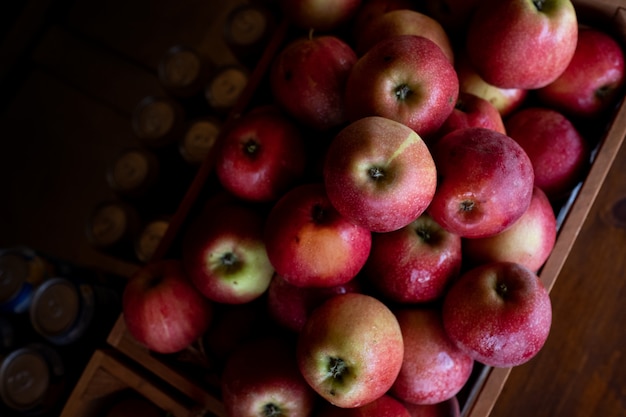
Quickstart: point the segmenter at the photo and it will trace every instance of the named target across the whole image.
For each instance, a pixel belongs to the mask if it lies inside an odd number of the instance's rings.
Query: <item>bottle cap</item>
[[[49,366],[43,355],[36,350],[28,347],[24,347],[13,351],[4,358],[0,367],[0,395],[4,403],[9,407],[15,410],[25,412],[33,409],[42,403],[45,397],[49,388],[51,376]]]
[[[248,71],[244,68],[239,66],[234,65],[220,68],[212,77],[205,91],[205,96],[210,106],[214,109],[220,111],[230,110],[238,101],[241,94],[247,85],[249,77]]]
[[[138,259],[142,262],[149,262],[153,257],[159,245],[169,226],[169,222],[164,219],[160,219],[148,222],[139,235],[136,245],[136,252]]]
[[[158,178],[159,164],[157,157],[152,153],[142,149],[126,149],[120,153],[110,166],[107,175],[107,180],[112,189],[122,194],[138,197],[147,192],[154,184]]]
[[[202,163],[210,152],[214,148],[221,131],[221,124],[217,119],[209,118],[194,120],[190,123],[182,139],[180,146],[180,153],[187,162],[193,165],[198,165]]]
[[[72,330],[79,316],[81,308],[81,302],[80,295],[76,287],[73,283],[66,279],[58,277],[54,277],[49,279],[39,287],[34,294],[30,310],[30,318],[33,328],[46,339],[53,340],[61,339]]]
[[[172,100],[164,97],[157,97],[149,96],[142,99],[132,114],[132,126],[136,136],[148,146],[153,147],[161,147],[173,142],[176,136],[178,127],[183,117],[182,110],[178,104]]]

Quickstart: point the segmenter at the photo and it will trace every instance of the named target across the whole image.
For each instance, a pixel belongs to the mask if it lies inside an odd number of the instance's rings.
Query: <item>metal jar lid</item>
[[[150,147],[161,147],[172,143],[175,139],[182,120],[184,118],[182,110],[177,102],[165,97],[160,97],[148,96],[141,100],[135,109],[132,116],[132,124],[133,130],[137,137],[146,145]]]
[[[72,331],[81,313],[81,296],[76,286],[70,281],[63,278],[55,277],[49,279],[36,290],[34,294],[30,310],[30,318],[33,328],[43,337],[56,344],[65,344],[67,335]]]
[[[180,143],[180,153],[187,162],[193,165],[198,165],[202,163],[210,152],[214,149],[221,131],[221,122],[215,118],[203,118],[192,121],[189,125]]]
[[[141,262],[148,262],[152,260],[155,253],[159,246],[159,245],[169,226],[169,221],[166,219],[157,219],[147,223],[139,235],[136,244],[136,255]]]
[[[30,272],[29,260],[20,255],[9,251],[5,253],[0,254],[0,303],[5,303],[11,301],[19,292],[26,281]]]
[[[249,72],[246,68],[236,65],[228,65],[218,69],[209,82],[205,92],[205,96],[210,106],[217,111],[225,111],[229,110],[236,105],[241,95],[247,86],[249,78]]]
[[[132,207],[120,201],[106,201],[97,205],[89,216],[86,227],[86,235],[91,245],[99,249],[108,249],[123,244],[123,242],[134,239],[134,235],[138,219],[138,215]]]
[[[32,295],[33,288],[41,283],[47,276],[46,266],[43,260],[32,250],[25,248],[11,248],[0,251],[0,310],[7,311],[13,313],[19,313],[27,311]]]
[[[140,197],[148,192],[154,185],[158,179],[159,171],[159,161],[155,154],[144,149],[134,148],[124,150],[118,155],[110,166],[107,172],[107,180],[111,188],[115,191],[128,196]]]
[[[50,386],[51,375],[49,365],[43,355],[35,349],[28,347],[24,347],[15,350],[8,354],[2,361],[0,368],[0,395],[4,403],[9,407],[18,411],[28,411],[33,409],[39,405],[44,399]]]
[[[264,9],[258,6],[244,4],[232,10],[229,14],[224,27],[224,37],[229,45],[246,46],[251,45],[255,45],[265,37],[269,27],[268,16],[268,12]]]

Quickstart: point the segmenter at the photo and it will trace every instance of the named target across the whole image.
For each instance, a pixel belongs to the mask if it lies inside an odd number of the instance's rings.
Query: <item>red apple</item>
[[[412,0],[365,0],[360,8],[356,12],[352,21],[351,28],[352,40],[356,39],[370,24],[376,18],[390,11],[404,9],[413,9],[414,7]]]
[[[535,176],[534,184],[542,189],[551,201],[556,201],[567,196],[584,176],[590,160],[590,147],[571,121],[563,114],[553,109],[542,107],[527,107],[516,112],[509,117],[505,123],[507,134],[517,142],[525,151],[532,163]]]
[[[293,39],[276,56],[271,66],[269,75],[272,95],[280,107],[299,122],[311,128],[323,131],[339,126],[346,121],[344,92],[348,77],[358,57],[350,45],[336,36],[327,35]]]
[[[438,187],[428,211],[435,221],[447,230],[462,237],[473,238],[492,236],[505,230],[518,220],[529,207],[532,196],[534,180],[533,166],[530,159],[521,146],[509,136],[490,129],[480,128],[457,129],[442,138],[434,145],[433,153],[439,178]]]
[[[268,289],[274,270],[267,255],[263,239],[263,230],[265,217],[252,206],[236,201],[216,204],[198,214],[185,229],[182,239],[182,262],[194,285],[208,298],[217,302],[233,304],[246,303],[259,297]]]
[[[343,408],[334,406],[327,402],[321,406],[319,411],[314,414],[318,417],[411,417],[406,407],[401,402],[389,395],[384,395],[379,398],[371,402],[361,406],[353,408]]]
[[[333,297],[313,311],[299,335],[296,354],[299,368],[305,379],[318,394],[333,405],[344,408],[352,408],[362,406],[379,398],[391,388],[400,371],[404,354],[402,335],[397,319],[387,306],[374,297],[359,293],[349,293]]]
[[[324,181],[329,199],[338,212],[354,223],[375,232],[384,232],[396,230],[405,226],[422,214],[430,203],[436,188],[436,168],[428,147],[416,132],[401,123],[382,117],[373,116],[360,119],[343,128],[335,137],[328,148],[323,170]]]
[[[149,349],[159,353],[173,353],[183,350],[200,337],[207,329],[212,319],[213,305],[193,286],[178,260],[170,259],[159,261],[142,266],[129,280],[124,288],[122,300],[122,311],[128,332],[139,342]]]
[[[532,359],[544,345],[550,331],[552,316],[551,302],[547,291],[536,274],[522,265],[506,262],[492,262],[471,269],[462,275],[447,292],[443,305],[443,321],[446,332],[457,346],[477,361],[488,366],[499,367],[510,367],[520,365]]]
[[[312,311],[328,299],[336,295],[352,292],[361,292],[361,286],[357,279],[352,279],[346,283],[330,287],[301,287],[293,285],[288,282],[277,274],[273,278],[268,291],[267,304],[269,312],[274,321],[282,327],[297,333],[301,330]]]
[[[456,54],[455,67],[458,76],[460,91],[472,94],[482,98],[490,102],[500,113],[502,117],[506,117],[521,106],[525,101],[528,95],[528,90],[520,88],[501,88],[493,85],[484,80],[476,71],[476,70],[465,53]]]
[[[460,417],[461,413],[458,398],[455,396],[450,399],[436,404],[415,404],[404,402],[404,404],[412,417]]]
[[[623,88],[626,81],[624,52],[621,46],[613,36],[597,28],[585,27],[579,29],[577,46],[573,57],[565,71],[553,82],[537,91],[538,98],[547,106],[558,110],[570,116],[590,118],[599,116],[616,103],[622,93]]]
[[[302,29],[314,29],[320,31],[329,31],[337,29],[341,26],[349,21],[357,11],[361,5],[362,0],[279,0],[279,4],[282,11],[290,20],[292,24]]]
[[[322,183],[312,183],[298,186],[287,192],[271,209],[265,225],[265,242],[268,257],[276,272],[290,284],[302,287],[331,287],[347,283],[356,276],[366,262],[371,246],[371,234],[369,230],[353,223],[338,212],[331,203]]]
[[[506,131],[502,116],[497,108],[490,102],[483,98],[467,92],[460,92],[455,107],[453,111],[438,131],[437,136],[441,137],[454,130],[470,127],[481,127],[490,129],[505,134]]]
[[[424,213],[410,224],[398,230],[385,233],[374,233],[372,237],[372,248],[364,269],[364,275],[380,295],[387,300],[400,303],[412,303],[429,302],[441,298],[450,281],[457,276],[460,270],[462,257],[460,237],[443,229],[428,214]]]
[[[215,164],[215,171],[222,186],[237,197],[249,201],[265,202],[275,200],[303,176],[306,163],[304,141],[299,129],[294,123],[274,107],[264,107],[255,109],[235,121],[233,126],[222,136]]]
[[[391,395],[403,401],[416,404],[436,404],[448,400],[457,394],[469,379],[475,361],[451,341],[444,329],[440,309],[431,307],[427,308],[411,307],[398,310],[395,313],[401,329],[404,343],[404,356],[401,370],[390,391]]]
[[[452,64],[454,61],[454,53],[452,45],[445,30],[437,20],[425,14],[415,10],[407,9],[401,9],[388,12],[379,16],[371,21],[369,25],[362,30],[356,37],[355,50],[358,55],[362,55],[370,49],[376,43],[391,36],[404,35],[418,35],[429,39],[438,45]]]
[[[348,120],[353,121],[369,116],[380,116],[405,124],[424,138],[437,130],[453,110],[459,91],[459,82],[455,69],[438,45],[425,37],[413,35],[398,35],[381,40],[360,57],[352,69],[346,85],[345,104]]]
[[[295,355],[295,348],[291,340],[275,337],[258,339],[246,343],[233,352],[228,358],[221,376],[221,397],[228,416],[247,417],[271,416],[294,417],[309,417],[313,410],[317,396],[302,377],[297,366]]]
[[[545,86],[557,79],[565,70],[574,55],[577,41],[578,23],[575,9],[570,0],[504,0],[483,2],[476,8],[466,32],[466,52],[479,75],[489,83],[502,88],[538,89]]]
[[[547,259],[551,253],[556,240],[557,228],[554,210],[549,200],[543,191],[535,185],[530,205],[524,214],[508,229],[494,236],[483,238],[463,240],[463,258],[467,265],[476,266],[480,264],[496,261],[502,261],[515,262],[523,265],[536,273]]]

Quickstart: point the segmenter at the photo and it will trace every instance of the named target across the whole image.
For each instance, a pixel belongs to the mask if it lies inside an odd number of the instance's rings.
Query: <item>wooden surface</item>
[[[103,175],[107,165],[120,150],[136,142],[129,119],[135,106],[144,96],[165,94],[157,79],[156,67],[162,54],[173,44],[192,45],[218,63],[229,63],[234,59],[219,38],[220,22],[225,16],[224,2],[209,0],[188,1],[183,4],[162,0],[125,2],[118,0],[95,3],[86,0],[33,0],[24,5],[10,29],[2,32],[0,79],[1,95],[0,138],[0,191],[3,197],[0,207],[0,245],[26,244],[56,256],[99,267],[124,275],[131,274],[138,265],[103,254],[88,245],[84,234],[85,218],[97,202],[114,197]],[[622,147],[576,239],[552,289],[554,324],[546,346],[536,358],[527,364],[513,369],[490,416],[626,416],[626,369],[624,358],[626,314],[624,310],[626,270],[626,219],[611,213],[614,205],[626,197],[626,151]]]

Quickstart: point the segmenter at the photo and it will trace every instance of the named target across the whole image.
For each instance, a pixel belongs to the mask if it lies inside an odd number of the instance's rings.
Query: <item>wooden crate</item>
[[[611,123],[603,133],[587,177],[572,194],[569,200],[562,209],[558,236],[554,249],[540,272],[540,277],[548,290],[552,289],[605,179],[623,142],[626,130],[626,102],[622,102],[616,109]],[[217,375],[209,375],[205,381],[199,381],[177,368],[176,363],[153,353],[136,342],[128,332],[121,315],[107,340],[111,345],[152,372],[158,377],[168,382],[218,416],[226,417],[219,398]],[[478,365],[470,382],[462,392],[461,403],[462,417],[484,417],[489,415],[511,372],[511,368],[494,368]],[[620,5],[620,0],[574,0],[580,21],[594,25],[600,24],[603,29],[610,31],[626,46],[626,6]],[[195,204],[212,170],[212,162],[209,158],[204,164],[191,186],[157,252],[158,258],[172,255],[172,248],[176,246],[179,233]],[[262,80],[271,58],[282,44],[288,29],[284,23],[280,27],[253,75],[253,79],[239,104],[229,118],[233,120],[244,111],[254,96],[256,88]]]
[[[96,349],[61,413],[61,417],[97,417],[102,416],[104,411],[129,391],[138,394],[164,411],[176,417],[188,417],[204,415],[204,410],[191,400],[182,396],[169,385],[156,382],[142,369],[133,364],[129,364],[127,359],[123,361],[111,352]]]

